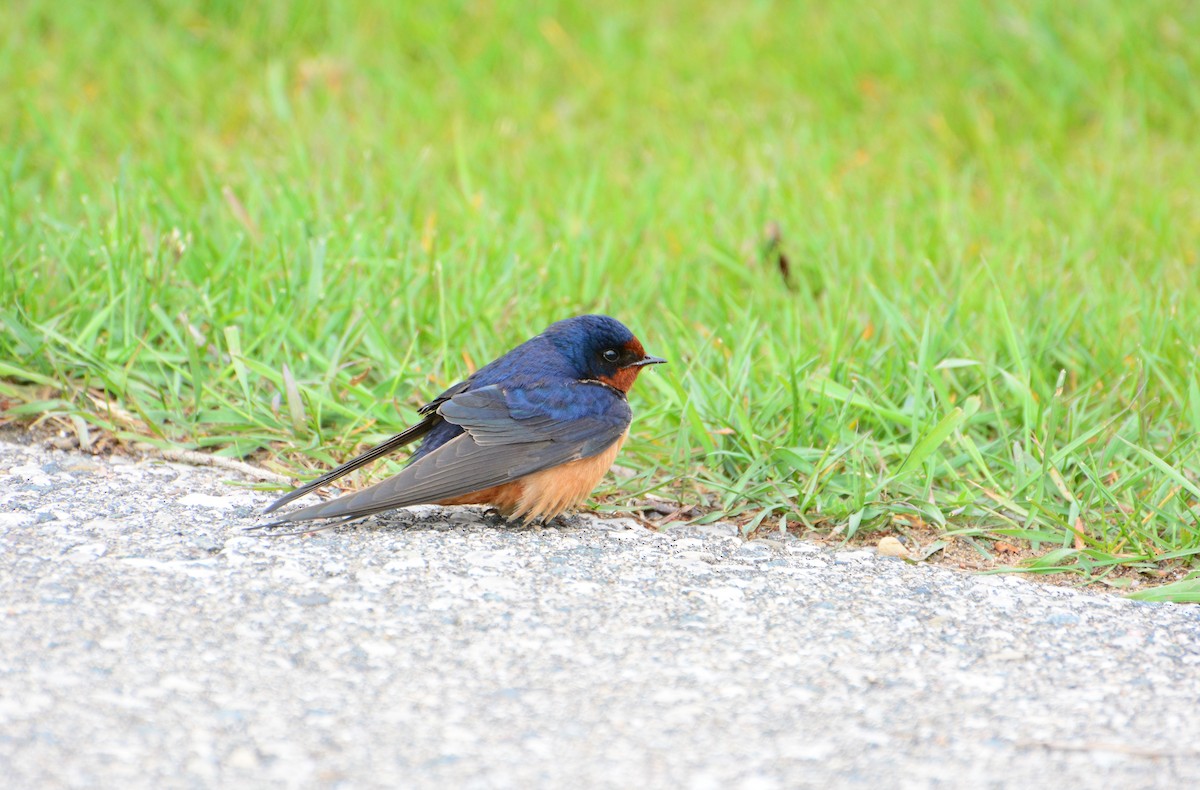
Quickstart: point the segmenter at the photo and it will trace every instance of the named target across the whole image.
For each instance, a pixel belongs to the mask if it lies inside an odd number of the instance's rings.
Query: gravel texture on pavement
[[[1141,603],[1001,576],[972,576],[859,551],[835,552],[796,540],[742,542],[729,524],[651,532],[632,521],[579,516],[566,528],[490,526],[475,509],[421,508],[302,538],[266,538],[242,532],[272,497],[230,485],[229,472],[120,457],[104,458],[0,441],[0,783],[5,787],[743,787],[1200,787],[1200,607]]]

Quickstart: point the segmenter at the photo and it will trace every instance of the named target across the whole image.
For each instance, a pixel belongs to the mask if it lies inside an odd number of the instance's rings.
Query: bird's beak
[[[667,360],[657,357],[648,355],[631,364],[630,367],[639,367],[657,364],[665,364]]]

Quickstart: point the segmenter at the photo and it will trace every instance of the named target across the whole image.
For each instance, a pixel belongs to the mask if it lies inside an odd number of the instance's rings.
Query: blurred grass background
[[[987,552],[997,535],[1033,548],[1035,570],[1072,570],[1094,580],[1121,566],[1181,579],[1200,553],[1200,292],[1195,271],[1200,230],[1200,5],[1180,0],[1055,2],[636,3],[155,2],[71,4],[14,0],[0,27],[0,389],[9,418],[60,417],[127,437],[243,455],[271,448],[304,469],[332,462],[406,424],[422,400],[560,317],[592,310],[616,315],[673,364],[642,377],[632,399],[637,418],[615,504],[658,487],[757,529],[944,530]],[[1196,595],[1188,580],[1169,595]]]

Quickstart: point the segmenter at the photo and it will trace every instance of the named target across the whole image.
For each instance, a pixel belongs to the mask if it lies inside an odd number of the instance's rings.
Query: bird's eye
[[[615,362],[619,358],[619,354],[617,350],[613,349],[609,349],[604,351],[602,356],[606,361],[611,362]]]

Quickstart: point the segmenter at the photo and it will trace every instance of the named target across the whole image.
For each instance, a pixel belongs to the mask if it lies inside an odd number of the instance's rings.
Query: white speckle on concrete
[[[182,505],[192,507],[200,507],[221,510],[229,509],[247,504],[246,498],[241,495],[213,496],[208,494],[193,492],[182,497],[177,501]]]

